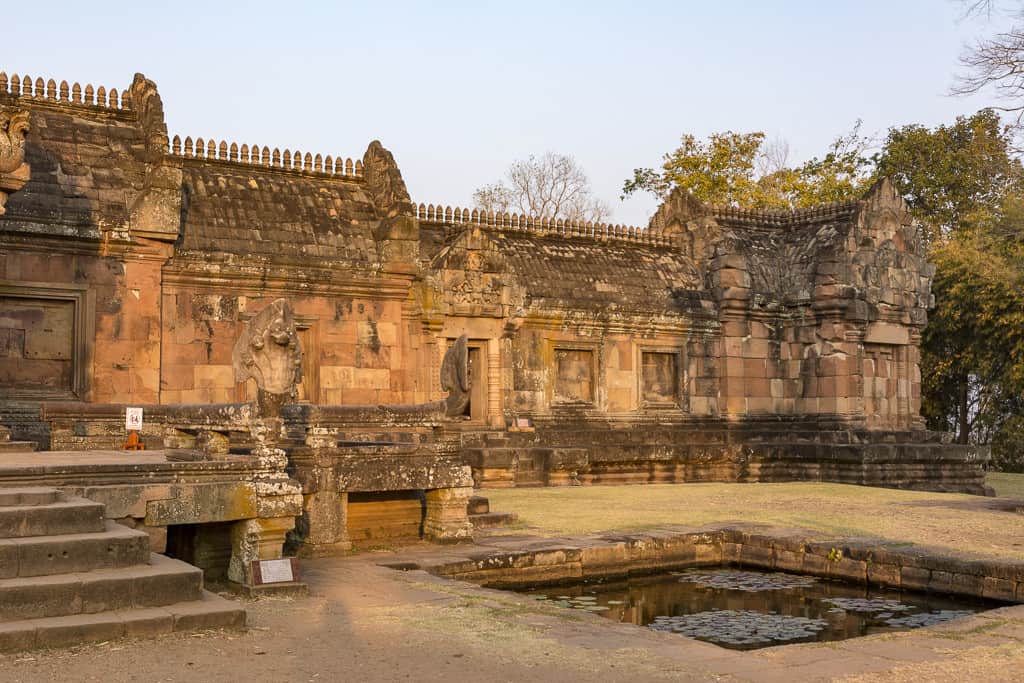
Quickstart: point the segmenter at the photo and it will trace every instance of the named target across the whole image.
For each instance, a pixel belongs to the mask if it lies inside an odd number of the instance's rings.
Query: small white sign
[[[143,422],[143,408],[139,407],[126,407],[125,426],[126,430],[133,431],[131,430],[141,431]]]
[[[291,582],[294,580],[291,559],[285,558],[286,559],[264,560],[260,560],[260,575],[264,584],[270,583]]]

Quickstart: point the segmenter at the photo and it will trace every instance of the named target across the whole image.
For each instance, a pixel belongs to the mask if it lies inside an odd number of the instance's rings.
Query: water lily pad
[[[931,612],[924,612],[898,617],[893,617],[885,620],[888,625],[897,627],[908,628],[915,628],[929,626],[941,623],[973,614],[971,610],[939,610]]]
[[[824,620],[793,616],[767,614],[749,610],[713,610],[688,615],[656,617],[648,627],[655,630],[678,633],[686,636],[720,644],[751,645],[788,642],[811,638],[828,625]]]
[[[825,598],[823,602],[848,611],[859,612],[877,612],[881,613],[886,612],[899,612],[913,610],[913,606],[904,604],[896,600],[880,598]]]
[[[779,572],[764,573],[730,569],[712,570],[714,571],[691,570],[677,573],[680,582],[694,583],[710,588],[752,592],[795,589],[808,587],[817,583],[816,577],[790,574]]]

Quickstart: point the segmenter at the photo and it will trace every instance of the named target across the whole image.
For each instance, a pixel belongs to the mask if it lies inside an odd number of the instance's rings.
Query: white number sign
[[[285,559],[267,560],[260,561],[260,573],[264,584],[271,583],[290,582],[294,580],[292,569],[291,560],[286,558]]]
[[[143,408],[139,407],[126,407],[125,429],[130,431],[132,430],[139,431],[142,429],[143,419]]]

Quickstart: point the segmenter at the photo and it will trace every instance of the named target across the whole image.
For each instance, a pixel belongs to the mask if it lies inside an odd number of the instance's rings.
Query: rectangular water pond
[[[870,587],[811,576],[744,569],[711,567],[623,579],[544,587],[520,592],[563,607],[589,611],[614,621],[646,626],[652,629],[680,634],[729,648],[745,650],[802,642],[837,640],[932,625],[1002,605],[982,600]]]

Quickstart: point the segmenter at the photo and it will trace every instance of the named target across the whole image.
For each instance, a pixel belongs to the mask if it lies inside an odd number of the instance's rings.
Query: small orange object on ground
[[[139,432],[135,430],[130,430],[128,433],[128,439],[123,445],[123,450],[145,450],[145,446],[139,437]]]

